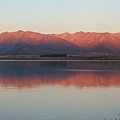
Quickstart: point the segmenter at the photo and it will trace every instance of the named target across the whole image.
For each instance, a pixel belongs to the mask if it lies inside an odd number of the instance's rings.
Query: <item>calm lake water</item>
[[[104,119],[111,120],[120,120],[120,61],[112,62],[108,62],[104,61],[102,62],[98,61],[86,62],[74,62],[70,61],[66,62],[49,62],[0,62],[0,120],[106,120]]]

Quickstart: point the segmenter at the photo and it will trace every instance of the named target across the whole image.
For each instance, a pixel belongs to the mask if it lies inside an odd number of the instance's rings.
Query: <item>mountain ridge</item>
[[[12,55],[17,55],[27,54],[31,55],[38,54],[50,54],[54,53],[58,54],[59,53],[63,53],[70,54],[70,53],[74,54],[84,52],[103,52],[101,53],[108,52],[120,52],[120,33],[111,33],[105,32],[107,33],[86,32],[77,32],[72,34],[67,32],[60,34],[43,34],[35,32],[30,31],[26,31],[18,30],[20,31],[12,32],[4,32],[0,34],[0,54],[5,55],[3,54]],[[21,45],[22,43],[22,46],[18,46]]]

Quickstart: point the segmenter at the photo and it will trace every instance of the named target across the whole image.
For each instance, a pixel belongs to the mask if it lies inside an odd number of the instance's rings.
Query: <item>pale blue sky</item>
[[[120,0],[0,0],[0,33],[6,31],[10,31],[25,30],[34,31],[44,33],[56,33],[69,32],[73,33],[78,31],[93,32],[93,31],[98,32],[120,32]]]

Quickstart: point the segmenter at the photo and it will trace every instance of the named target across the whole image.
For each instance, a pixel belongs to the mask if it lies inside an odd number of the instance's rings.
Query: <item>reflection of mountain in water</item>
[[[49,62],[5,62],[1,62],[0,65],[0,85],[6,87],[29,88],[38,86],[49,85],[60,85],[65,87],[70,86],[74,86],[82,88],[85,87],[93,87],[108,86],[106,87],[113,86],[120,86],[120,62],[95,62]]]

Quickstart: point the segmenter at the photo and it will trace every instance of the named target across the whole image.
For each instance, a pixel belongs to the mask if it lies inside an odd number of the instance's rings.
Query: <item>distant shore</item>
[[[91,53],[93,54],[75,54],[77,55],[73,54],[65,55],[66,54],[60,55],[61,54],[57,55],[59,54],[45,55],[40,56],[42,55],[8,55],[0,56],[0,61],[9,60],[38,60],[45,61],[43,60],[48,61],[46,60],[50,61],[48,60],[53,61],[51,60],[56,61],[60,61],[58,60],[63,61],[61,60],[65,61],[69,60],[73,61],[71,60],[75,61],[74,60],[78,61],[76,60],[80,61],[78,60],[83,61],[81,60],[85,61],[83,60],[88,61],[98,61],[102,60],[100,61],[105,60],[120,60],[120,54],[116,53],[118,54],[95,54]]]

